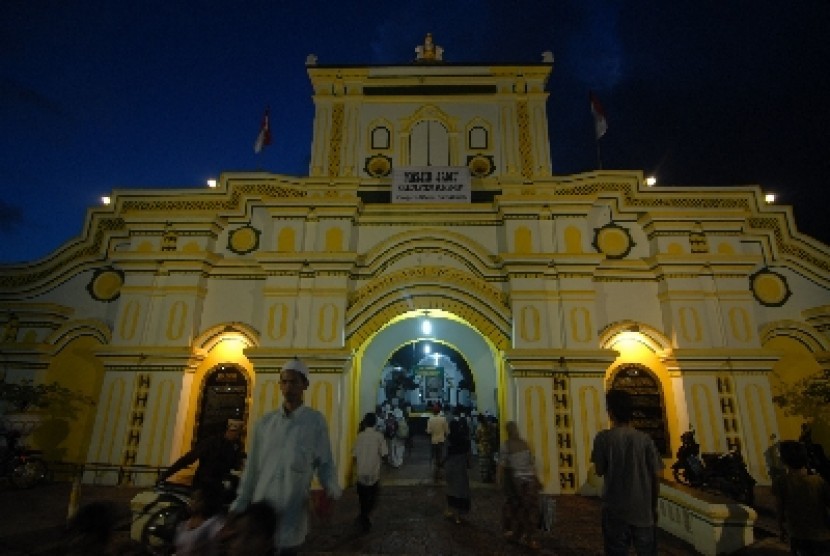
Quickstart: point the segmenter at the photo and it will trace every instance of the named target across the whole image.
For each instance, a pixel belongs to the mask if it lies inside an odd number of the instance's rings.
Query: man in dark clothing
[[[606,556],[623,556],[629,554],[629,546],[633,545],[638,556],[657,556],[656,538],[657,508],[659,489],[659,475],[663,467],[663,462],[651,437],[635,428],[632,423],[634,409],[632,396],[628,391],[612,389],[606,393],[606,407],[612,428],[598,432],[594,439],[591,461],[595,464],[596,474],[604,478],[602,493],[602,529]]]
[[[227,428],[223,435],[208,438],[199,443],[191,450],[174,462],[160,477],[160,481],[164,481],[176,473],[192,464],[198,460],[199,464],[195,473],[192,485],[194,489],[208,486],[225,491],[223,482],[229,475],[231,470],[240,468],[243,454],[239,440],[243,423],[238,420],[229,420]]]

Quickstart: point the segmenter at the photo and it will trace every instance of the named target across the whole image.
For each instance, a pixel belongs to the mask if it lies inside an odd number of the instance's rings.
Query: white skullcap
[[[292,370],[301,374],[305,377],[306,381],[309,381],[309,371],[307,367],[299,358],[295,357],[284,364],[281,371]]]

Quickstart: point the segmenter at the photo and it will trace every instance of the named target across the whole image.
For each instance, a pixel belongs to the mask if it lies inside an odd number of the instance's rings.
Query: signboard
[[[424,386],[424,397],[426,401],[443,400],[444,378],[444,371],[443,367],[429,366],[420,365],[415,367],[414,372],[421,377],[421,382]]]
[[[468,167],[444,167],[428,166],[426,167],[406,167],[394,169],[391,196],[392,203],[471,203],[471,179]]]

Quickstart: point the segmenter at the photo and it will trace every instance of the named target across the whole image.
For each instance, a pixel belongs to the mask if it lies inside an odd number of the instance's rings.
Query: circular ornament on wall
[[[120,295],[125,278],[123,271],[110,267],[106,267],[95,271],[91,280],[87,285],[87,290],[90,294],[92,298],[98,301],[110,302],[116,300]]]
[[[783,305],[788,300],[792,293],[784,276],[767,268],[763,268],[749,277],[751,292],[758,302],[766,306],[778,307]]]
[[[368,157],[366,160],[364,169],[368,175],[376,178],[385,177],[391,173],[392,167],[392,159],[386,156],[378,154]]]
[[[468,157],[467,164],[472,176],[478,178],[482,178],[490,175],[494,172],[495,168],[492,156],[478,154],[480,155],[473,155]]]
[[[250,225],[246,225],[230,232],[228,240],[228,249],[237,254],[246,254],[257,249],[259,246],[260,231]]]
[[[603,227],[595,229],[595,236],[592,244],[596,251],[605,254],[608,259],[621,259],[628,255],[634,246],[633,240],[630,234],[629,230],[613,222],[610,222]]]

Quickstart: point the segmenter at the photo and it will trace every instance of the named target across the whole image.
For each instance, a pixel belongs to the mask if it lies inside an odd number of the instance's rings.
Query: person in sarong
[[[505,501],[503,506],[502,521],[505,538],[523,545],[534,550],[541,548],[535,536],[538,528],[541,484],[537,477],[533,455],[527,442],[520,436],[517,424],[510,420],[506,425],[507,440],[500,448],[497,482],[503,489],[505,494]]]

